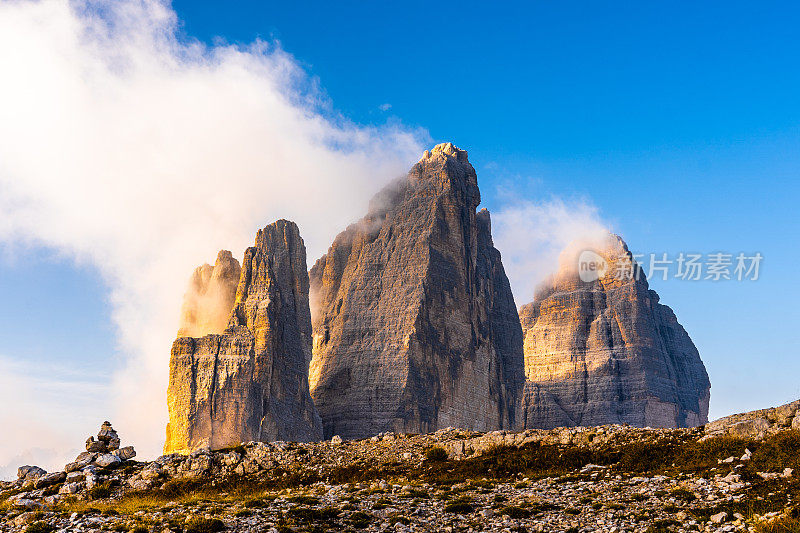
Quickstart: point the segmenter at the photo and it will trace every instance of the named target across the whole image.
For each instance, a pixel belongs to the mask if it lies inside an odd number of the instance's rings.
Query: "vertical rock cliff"
[[[707,423],[710,392],[709,378],[696,348],[670,308],[659,303],[658,293],[650,290],[644,274],[632,259],[624,242],[618,236],[609,236],[601,247],[590,247],[607,260],[607,270],[592,281],[582,281],[578,272],[579,248],[563,253],[559,272],[538,289],[534,302],[519,309],[525,338],[524,342],[526,383],[522,408],[526,428],[551,428],[561,426],[585,426],[620,423],[643,427],[689,427]],[[628,274],[637,272],[639,279]]]
[[[329,250],[310,270],[315,344],[310,373],[312,395],[323,420],[325,434],[357,439],[385,431],[426,432],[449,426],[487,430],[513,427],[519,423],[516,413],[524,382],[521,327],[509,284],[492,238],[488,211],[475,212],[480,200],[476,174],[465,153],[449,143],[436,146],[406,176],[386,188],[374,198],[367,215],[338,236]]]
[[[254,246],[246,251],[228,325],[224,332],[199,338],[179,337],[172,346],[168,399],[170,419],[164,453],[183,452],[207,446],[214,449],[249,441],[289,440],[296,441],[318,440],[322,437],[321,421],[309,394],[307,366],[311,353],[311,327],[308,294],[309,288],[305,248],[296,225],[290,221],[280,220],[259,231]]]

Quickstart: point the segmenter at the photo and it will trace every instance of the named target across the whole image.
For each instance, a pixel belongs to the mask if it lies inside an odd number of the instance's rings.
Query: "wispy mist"
[[[592,243],[603,243],[608,235],[609,224],[603,220],[596,206],[585,200],[565,200],[558,198],[552,198],[546,201],[538,202],[523,199],[509,200],[496,212],[492,214],[492,229],[495,246],[501,251],[503,264],[511,283],[517,305],[521,306],[533,300],[536,287],[559,268],[559,257],[566,248],[575,242]]]
[[[153,0],[81,1],[0,2],[0,241],[50,247],[97,266],[109,288],[121,349],[127,357],[108,387],[108,403],[90,406],[65,393],[59,400],[60,418],[41,409],[46,399],[33,398],[2,418],[4,434],[0,465],[11,460],[20,438],[30,439],[35,425],[54,450],[72,450],[86,435],[78,417],[98,417],[92,426],[106,418],[145,456],[158,455],[165,433],[167,363],[187,279],[198,264],[213,260],[220,248],[230,249],[238,259],[258,228],[282,216],[297,221],[309,251],[309,263],[323,252],[337,232],[365,211],[369,197],[386,181],[406,171],[421,152],[420,133],[394,125],[377,128],[357,126],[336,114],[315,83],[277,43],[256,42],[248,46],[209,46],[179,38],[177,17],[168,5]],[[0,389],[0,404],[8,406],[25,382]]]

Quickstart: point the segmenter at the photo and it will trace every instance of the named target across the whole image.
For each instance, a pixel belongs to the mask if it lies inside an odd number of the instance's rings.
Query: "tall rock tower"
[[[710,392],[709,378],[695,346],[671,309],[659,303],[659,295],[649,288],[645,275],[632,258],[625,243],[617,235],[608,235],[603,244],[584,247],[606,260],[606,269],[587,281],[582,280],[578,269],[581,247],[576,245],[562,254],[559,271],[539,288],[533,302],[519,309],[525,339],[524,343],[526,383],[522,409],[526,428],[550,428],[562,426],[587,426],[621,423],[642,427],[689,427],[707,423]]]
[[[310,272],[314,335],[314,348],[310,371],[312,395],[323,420],[325,437],[363,438],[384,431],[427,433],[448,426],[488,430],[518,426],[517,411],[524,383],[522,333],[510,286],[497,251],[492,244],[489,211],[475,212],[480,200],[476,174],[464,151],[447,142],[426,153],[405,177],[387,187],[373,199],[367,216],[342,232]]]
[[[228,326],[223,333],[207,335],[201,338],[179,337],[172,346],[168,395],[169,416],[165,453],[184,452],[207,446],[214,449],[249,441],[289,440],[296,441],[319,440],[322,436],[321,421],[309,394],[307,369],[311,354],[311,327],[308,294],[309,288],[305,247],[294,222],[280,220],[259,231],[254,246],[246,250]]]

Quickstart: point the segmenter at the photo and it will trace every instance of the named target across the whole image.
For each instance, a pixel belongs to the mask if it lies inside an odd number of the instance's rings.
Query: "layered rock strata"
[[[671,309],[659,303],[659,295],[650,289],[644,274],[632,258],[625,243],[619,237],[610,235],[598,246],[583,247],[606,259],[604,270],[596,272],[594,279],[583,281],[578,269],[580,260],[584,269],[594,256],[579,255],[582,249],[578,244],[562,254],[560,270],[539,288],[533,302],[520,308],[520,316],[525,338],[524,342],[526,383],[522,408],[526,428],[552,428],[562,426],[588,426],[621,423],[642,427],[690,427],[707,423],[710,388],[708,376],[695,346]]]
[[[309,394],[307,366],[311,353],[311,327],[308,294],[309,288],[305,248],[297,227],[293,222],[280,220],[258,231],[254,247],[248,248],[245,254],[232,312],[225,333],[208,335],[200,338],[179,337],[172,346],[168,400],[170,419],[164,453],[183,452],[205,447],[216,449],[249,441],[309,441],[321,438],[321,422]]]
[[[489,211],[475,212],[480,200],[476,174],[465,152],[448,143],[428,151],[406,176],[387,187],[373,199],[367,216],[338,235],[329,250],[313,267],[310,274],[314,309],[314,352],[310,372],[312,395],[323,420],[326,437],[360,438],[388,431],[425,433],[449,426],[485,430],[514,427],[518,422],[516,412],[523,385],[522,333],[511,290],[498,252],[492,244]]]

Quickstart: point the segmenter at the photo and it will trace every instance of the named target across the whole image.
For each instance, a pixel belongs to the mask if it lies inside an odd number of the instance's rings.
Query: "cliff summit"
[[[426,153],[404,178],[389,185],[374,198],[367,216],[338,235],[326,255],[315,264],[310,273],[314,320],[314,346],[310,372],[312,395],[323,420],[325,435],[357,439],[388,431],[427,433],[448,426],[487,430],[517,426],[516,412],[523,384],[522,333],[511,290],[498,251],[493,247],[488,211],[475,212],[480,200],[477,176],[464,151],[447,142]]]

